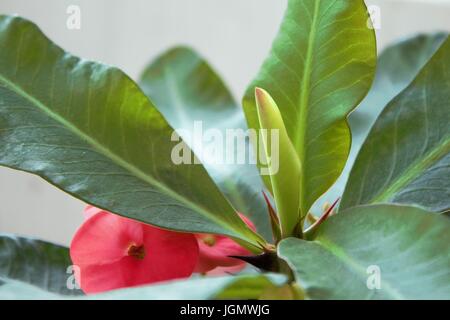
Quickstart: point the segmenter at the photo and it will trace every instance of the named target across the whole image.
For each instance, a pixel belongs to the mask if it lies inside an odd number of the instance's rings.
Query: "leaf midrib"
[[[15,84],[0,74],[0,81],[2,82],[17,94],[23,97],[42,111],[55,121],[61,123],[66,128],[89,143],[92,146],[105,156],[120,166],[124,168],[140,179],[152,185],[171,196],[171,197],[184,204],[189,208],[204,215],[226,229],[234,233],[243,235],[242,233],[229,226],[213,216],[206,210],[200,207],[183,197],[141,170],[128,162],[121,157],[117,155],[97,141],[86,134],[76,126],[57,113],[46,107],[46,105],[33,96],[30,95],[19,86]]]
[[[399,177],[392,182],[388,188],[383,188],[381,192],[374,196],[368,203],[377,203],[390,200],[396,194],[415,179],[419,177],[424,171],[447,154],[450,150],[450,138],[446,138],[442,143],[438,143],[436,148],[434,148],[423,157],[418,160],[410,165]]]
[[[312,23],[307,46],[307,52],[305,60],[305,64],[300,90],[300,94],[299,109],[300,109],[298,125],[295,137],[294,144],[299,156],[302,169],[305,165],[305,139],[307,122],[309,99],[310,94],[309,92],[311,83],[312,71],[313,55],[316,39],[319,9],[320,9],[321,0],[316,0],[315,2],[314,11],[312,19]],[[300,190],[301,198],[300,196],[302,206],[305,206],[305,196],[303,173],[300,178],[301,187]],[[300,215],[304,215],[303,211],[306,208],[300,207]]]

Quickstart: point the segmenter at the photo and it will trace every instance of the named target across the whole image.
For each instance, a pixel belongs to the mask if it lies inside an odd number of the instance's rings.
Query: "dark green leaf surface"
[[[438,215],[433,215],[419,208],[390,205],[372,205],[352,208],[329,218],[318,231],[314,240],[309,242],[293,238],[285,240],[279,245],[279,254],[293,268],[297,282],[311,299],[450,299],[450,218]],[[366,284],[373,284],[373,266],[379,267],[381,289],[374,289]]]
[[[413,82],[385,108],[371,130],[357,158],[350,175],[342,201],[341,208],[347,208],[361,204],[382,203],[388,203],[415,204],[436,212],[444,211],[450,208],[450,91],[450,39],[447,39],[429,62],[422,70]]]
[[[209,130],[219,130],[222,138],[226,139],[227,130],[241,130],[242,137],[246,138],[246,127],[243,111],[237,104],[228,89],[219,76],[204,59],[191,49],[186,47],[176,47],[164,53],[149,65],[141,76],[140,85],[146,95],[151,99],[173,128],[177,129],[185,141],[202,161],[208,172],[236,209],[250,218],[255,224],[258,230],[268,238],[270,237],[270,229],[267,216],[267,210],[262,197],[263,185],[255,165],[251,164],[249,152],[252,150],[247,139],[243,139],[244,145],[239,144],[233,140],[231,145],[226,145],[212,139],[206,142],[205,137],[195,137],[194,124],[201,122],[204,134]],[[214,146],[223,152],[222,161],[214,161]],[[227,155],[232,157],[232,161],[226,162]],[[241,156],[244,161],[237,163]]]
[[[0,235],[0,278],[5,279],[21,281],[35,286],[47,291],[67,295],[79,295],[83,293],[79,290],[70,290],[67,285],[71,272],[69,268],[72,264],[69,255],[69,250],[65,247],[34,239],[19,237],[11,235]]]
[[[447,35],[443,33],[425,34],[412,37],[395,44],[389,47],[383,51],[378,60],[377,67],[377,72],[373,86],[366,97],[354,112],[350,114],[349,119],[352,135],[352,146],[350,154],[342,174],[333,186],[316,205],[315,211],[319,212],[322,205],[326,202],[332,202],[343,194],[349,175],[358,153],[372,125],[387,103],[408,86],[414,79],[422,68],[430,59],[445,39]]]
[[[29,21],[16,17],[0,16],[0,128],[0,164],[37,174],[74,196],[94,205],[125,216],[158,226],[176,230],[227,234],[257,245],[259,238],[242,222],[201,165],[175,165],[171,157],[172,148],[178,143],[171,141],[172,129],[134,82],[118,69],[80,59],[65,52],[48,40],[36,26]]]
[[[345,0],[326,1],[322,0],[290,0],[286,14],[278,36],[275,41],[268,59],[264,63],[258,76],[250,86],[244,98],[244,107],[249,127],[258,128],[256,108],[253,93],[255,87],[263,88],[269,92],[280,108],[289,135],[296,149],[302,165],[303,173],[300,183],[301,187],[301,212],[304,217],[312,205],[336,180],[344,167],[350,149],[351,139],[346,117],[364,97],[369,89],[375,72],[376,58],[376,47],[374,31],[367,26],[369,20],[366,6],[362,0],[349,1]]]
[[[141,287],[124,289],[83,297],[75,298],[51,293],[25,283],[21,282],[0,279],[0,299],[10,299],[12,300],[29,299],[33,300],[38,299],[56,299],[60,300],[65,299],[102,300],[200,300],[224,298],[257,299],[264,291],[271,288],[276,285],[281,285],[285,283],[285,277],[280,275],[248,275],[244,276],[232,276],[213,278],[194,279]]]

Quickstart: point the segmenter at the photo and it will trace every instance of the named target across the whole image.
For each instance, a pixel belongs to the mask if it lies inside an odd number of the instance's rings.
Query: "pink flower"
[[[252,254],[248,250],[242,247],[237,243],[228,237],[208,234],[198,234],[196,235],[199,247],[199,259],[196,267],[195,272],[211,275],[221,275],[229,273],[233,274],[238,272],[245,268],[246,263],[244,261],[234,258],[229,257],[232,256],[243,256]],[[254,232],[256,229],[254,225],[248,218],[241,214],[239,214],[242,219]]]
[[[75,275],[84,293],[96,293],[109,290],[146,284],[169,280],[189,277],[193,272],[198,260],[199,254],[198,244],[194,235],[169,231],[161,229],[132,220],[92,207],[87,207],[84,213],[87,219],[77,232],[72,241],[70,249],[70,254],[74,265],[78,266],[80,272]]]
[[[164,230],[129,219],[118,216],[89,205],[83,212],[86,220],[79,229],[72,241],[70,252],[73,263],[79,268],[80,272],[75,274],[78,282],[85,293],[93,293],[175,279],[189,277],[194,271],[210,275],[221,275],[229,273],[237,273],[245,267],[245,262],[229,256],[249,256],[250,252],[231,239],[224,236],[208,234],[192,234],[180,233]],[[251,229],[255,230],[253,223],[240,213],[241,218]]]

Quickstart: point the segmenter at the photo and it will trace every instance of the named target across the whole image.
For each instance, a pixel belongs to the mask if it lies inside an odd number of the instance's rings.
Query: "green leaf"
[[[346,117],[361,101],[369,89],[374,75],[376,62],[376,45],[374,32],[369,26],[369,19],[366,7],[362,0],[349,1],[345,0],[328,1],[314,0],[290,0],[286,14],[278,36],[275,41],[268,59],[264,63],[259,74],[246,93],[243,103],[248,123],[251,128],[258,128],[257,115],[253,93],[255,87],[263,88],[270,93],[279,106],[289,135],[299,156],[303,172],[300,183],[301,193],[301,215],[305,216],[312,205],[336,180],[344,167],[350,149],[351,137]]]
[[[450,78],[450,39],[448,38],[411,84],[400,94],[388,104],[372,128],[357,158],[350,175],[342,201],[341,207],[346,208],[362,204],[385,203],[416,204],[435,212],[445,211],[450,208],[450,115],[449,111],[450,92],[449,88]]]
[[[378,59],[377,70],[373,86],[366,97],[355,111],[349,117],[349,121],[351,126],[353,139],[357,138],[358,147],[363,143],[364,139],[378,116],[386,105],[412,82],[421,70],[439,48],[447,37],[447,33],[436,33],[434,34],[422,34],[403,40],[388,47],[382,52]]]
[[[286,277],[283,275],[275,274],[255,275],[251,275],[241,276],[223,290],[215,294],[214,298],[218,299],[235,300],[237,299],[242,300],[253,300],[261,298],[262,295],[268,291],[273,291],[286,283]],[[204,279],[205,284],[207,285],[208,279]]]
[[[191,49],[186,47],[175,47],[162,54],[146,68],[142,75],[139,83],[145,94],[150,98],[172,127],[176,129],[185,142],[190,146],[203,163],[209,174],[236,209],[250,218],[255,224],[258,231],[270,239],[270,227],[268,221],[267,210],[262,195],[263,185],[256,166],[250,162],[249,151],[252,151],[247,138],[247,128],[242,110],[237,104],[226,86],[220,77],[204,59]],[[206,141],[204,136],[196,136],[194,128],[201,123],[203,134],[211,130],[219,131],[222,139]],[[230,144],[226,144],[227,130],[240,135],[242,145],[234,140]],[[215,162],[214,153],[215,149],[220,150],[222,156]],[[226,162],[227,155],[232,158],[230,162]]]
[[[61,300],[65,299],[90,300],[177,300],[200,300],[224,298],[256,299],[265,291],[276,286],[284,284],[286,280],[284,276],[278,275],[248,275],[244,276],[232,276],[213,278],[205,278],[171,282],[162,284],[117,290],[99,294],[76,298],[50,293],[21,282],[5,280],[0,279],[0,299],[56,299]]]
[[[170,155],[179,142],[171,141],[173,130],[135,83],[119,70],[97,63],[82,60],[67,53],[53,43],[32,23],[21,18],[0,16],[0,129],[0,164],[39,175],[51,183],[76,197],[96,206],[159,227],[182,231],[216,233],[224,234],[249,242],[245,244],[254,250],[262,240],[247,227],[224,197],[201,165],[182,164],[176,165]]]
[[[433,215],[419,208],[388,205],[372,205],[352,208],[331,217],[320,227],[313,241],[306,241],[292,238],[282,241],[279,246],[279,256],[288,262],[294,272],[298,284],[305,290],[308,297],[314,299],[450,299],[450,218],[438,215]],[[380,276],[380,289],[377,289],[376,275]]]
[[[274,196],[281,227],[282,238],[296,236],[297,228],[299,224],[299,182],[301,174],[301,166],[295,150],[287,134],[278,106],[269,94],[264,89],[256,88],[255,95],[258,111],[259,126],[263,130],[260,135],[265,153],[268,174],[270,175],[272,190]]]
[[[72,263],[69,254],[68,248],[39,240],[3,234],[0,237],[0,279],[18,280],[35,286],[47,291],[67,295],[79,295],[83,293],[78,289],[71,290],[67,286],[71,272]]]
[[[408,86],[414,79],[422,68],[429,60],[445,39],[447,35],[443,33],[435,34],[424,34],[412,37],[390,46],[383,51],[378,60],[377,67],[377,72],[373,86],[365,98],[355,111],[350,114],[349,120],[352,136],[352,145],[350,154],[343,172],[337,181],[332,187],[315,205],[315,211],[319,212],[325,202],[332,202],[343,194],[349,175],[358,153],[371,127],[387,103]]]
[[[0,277],[0,300],[60,300],[65,298],[66,296],[59,295],[55,293],[49,292],[32,285],[23,282],[6,279]]]

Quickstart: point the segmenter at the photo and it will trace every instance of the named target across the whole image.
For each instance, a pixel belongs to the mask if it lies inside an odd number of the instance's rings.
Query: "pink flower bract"
[[[225,236],[198,234],[197,238],[199,246],[199,260],[195,269],[196,272],[211,275],[221,275],[230,273],[233,274],[238,272],[245,268],[246,263],[244,261],[234,258],[229,257],[232,256],[243,256],[252,254],[248,250],[242,247],[233,240]],[[239,214],[241,218],[254,232],[256,229],[254,225],[248,218],[241,214]]]
[[[189,277],[193,272],[199,258],[199,250],[196,238],[193,234],[178,233],[157,228],[92,207],[86,207],[85,214],[87,219],[77,232],[72,241],[70,249],[70,254],[74,265],[79,266],[80,273],[75,275],[84,293],[96,293],[114,289],[141,285],[169,280]]]

